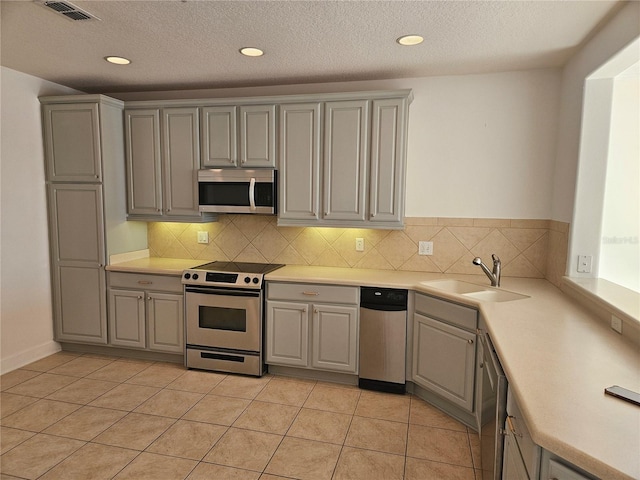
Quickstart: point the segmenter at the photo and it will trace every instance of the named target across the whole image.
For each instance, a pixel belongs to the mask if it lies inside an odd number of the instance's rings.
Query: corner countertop
[[[522,411],[533,439],[537,444],[598,477],[609,479],[640,479],[640,407],[606,395],[603,390],[612,384],[640,392],[640,349],[630,340],[619,335],[581,304],[565,294],[546,280],[503,277],[501,289],[528,295],[525,299],[503,302],[485,302],[440,290],[422,282],[443,279],[456,279],[487,286],[487,280],[484,276],[466,275],[448,275],[414,272],[303,266],[287,266],[266,275],[268,281],[321,283],[405,288],[477,307],[485,319],[488,331]]]

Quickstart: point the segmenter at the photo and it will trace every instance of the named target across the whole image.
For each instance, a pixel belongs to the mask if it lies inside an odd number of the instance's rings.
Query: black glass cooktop
[[[225,272],[251,273],[260,274],[266,274],[284,266],[283,264],[269,264],[245,262],[236,262],[217,261],[194,267],[198,270]]]

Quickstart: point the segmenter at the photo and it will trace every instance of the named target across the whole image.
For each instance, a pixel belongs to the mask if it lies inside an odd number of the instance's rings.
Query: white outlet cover
[[[433,255],[433,242],[429,241],[419,241],[419,250],[418,254],[421,255]]]
[[[197,242],[201,244],[207,244],[209,243],[208,232],[206,231],[198,231],[197,234]]]
[[[356,251],[363,252],[364,250],[364,238],[356,238],[356,245],[355,247]]]

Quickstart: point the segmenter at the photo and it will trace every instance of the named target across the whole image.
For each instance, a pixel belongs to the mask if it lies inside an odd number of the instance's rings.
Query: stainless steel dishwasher
[[[405,393],[405,367],[407,304],[408,290],[368,287],[361,287],[360,306],[359,363],[359,387],[369,389],[394,393]]]

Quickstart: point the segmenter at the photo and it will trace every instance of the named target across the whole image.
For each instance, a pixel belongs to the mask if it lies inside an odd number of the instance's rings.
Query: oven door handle
[[[213,295],[230,296],[256,297],[260,297],[261,293],[260,291],[241,290],[221,289],[211,288],[193,287],[185,286],[185,292],[190,293],[196,293]]]

